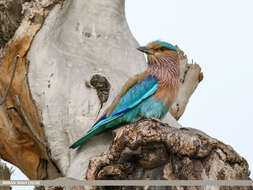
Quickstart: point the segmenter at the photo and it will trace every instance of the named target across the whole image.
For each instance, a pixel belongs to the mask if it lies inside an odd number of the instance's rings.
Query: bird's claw
[[[164,124],[160,119],[152,117],[151,120],[155,121],[161,124]]]

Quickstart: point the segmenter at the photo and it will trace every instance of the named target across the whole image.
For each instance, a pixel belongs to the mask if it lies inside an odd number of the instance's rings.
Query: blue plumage
[[[121,111],[127,108],[131,109],[132,108],[142,101],[144,99],[152,95],[156,90],[158,86],[158,81],[156,77],[149,75],[148,75],[145,80],[144,80],[140,83],[135,84],[134,86],[130,88],[126,94],[122,97],[119,103],[116,107],[112,113],[112,115]]]
[[[144,118],[155,118],[162,119],[168,111],[172,104],[177,94],[179,86],[179,75],[180,71],[179,62],[179,58],[176,47],[169,43],[161,41],[153,41],[148,46],[136,48],[139,50],[147,54],[148,58],[148,70],[129,79],[111,105],[106,111],[104,115],[100,118],[88,132],[86,135],[73,144],[70,148],[76,148],[93,136],[105,131],[109,129],[113,129],[125,123],[131,123],[136,122]]]
[[[128,90],[126,94],[122,97],[118,104],[113,111],[111,115],[107,117],[105,115],[93,126],[85,136],[71,146],[70,148],[75,148],[91,137],[104,131],[111,128],[115,128],[117,126],[122,123],[132,123],[138,121],[143,118],[151,118],[153,117],[158,118],[162,118],[169,109],[165,106],[165,102],[160,101],[153,98],[152,96],[158,88],[158,81],[156,77],[149,75],[141,83],[137,83]]]
[[[177,50],[176,47],[169,43],[162,41],[156,40],[158,41],[153,42],[156,43],[161,47],[167,47],[168,49],[176,51]]]

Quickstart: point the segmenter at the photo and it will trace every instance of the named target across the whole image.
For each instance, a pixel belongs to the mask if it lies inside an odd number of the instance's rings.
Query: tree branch
[[[247,161],[236,153],[231,147],[213,138],[198,130],[191,128],[175,128],[163,123],[150,120],[144,120],[137,123],[127,125],[115,131],[115,136],[112,144],[109,149],[107,154],[94,157],[90,159],[89,167],[87,172],[86,179],[91,180],[111,180],[115,179],[119,180],[130,179],[139,180],[148,179],[153,180],[158,179],[162,180],[166,179],[171,180],[199,180],[203,179],[216,180],[248,180],[250,174]],[[190,187],[185,187],[184,190],[204,190],[204,188]],[[242,187],[241,190],[251,190],[247,187]],[[133,187],[132,190],[137,190],[137,187]],[[125,189],[118,187],[114,189]],[[158,186],[157,189],[163,189]],[[177,190],[181,189],[171,188]],[[234,188],[227,188],[231,190]],[[147,186],[145,189],[149,189]]]

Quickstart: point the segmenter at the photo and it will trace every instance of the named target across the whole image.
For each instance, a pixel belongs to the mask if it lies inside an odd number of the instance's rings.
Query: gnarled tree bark
[[[200,132],[193,129],[177,128],[181,126],[177,121],[184,112],[189,99],[203,77],[200,66],[195,63],[189,64],[186,55],[178,48],[180,56],[181,70],[179,95],[165,121],[169,126],[151,121],[144,121],[137,124],[129,125],[117,130],[112,146],[112,137],[111,132],[99,135],[90,140],[78,150],[70,150],[68,147],[88,130],[113,99],[127,79],[135,74],[143,71],[146,63],[143,55],[135,49],[138,45],[131,33],[127,24],[124,11],[124,1],[112,0],[64,0],[37,0],[29,1],[1,0],[0,5],[1,12],[0,17],[3,24],[0,28],[1,37],[0,42],[0,72],[1,96],[3,97],[10,82],[15,57],[19,55],[15,76],[6,100],[0,106],[0,153],[1,157],[17,166],[31,179],[52,179],[63,176],[79,179],[105,179],[109,178],[140,179],[151,179],[155,176],[166,179],[213,179],[217,178],[232,179],[248,179],[249,173],[246,161],[230,148]],[[108,152],[103,157],[97,156],[104,152]],[[215,164],[224,170],[211,167]],[[198,169],[194,174],[191,168]]]
[[[249,173],[247,161],[236,153],[233,148],[223,143],[216,139],[210,137],[201,131],[191,128],[177,128],[150,120],[146,120],[138,123],[125,126],[119,129],[115,133],[114,140],[107,154],[101,156],[93,157],[90,162],[89,168],[87,172],[87,180],[104,179],[148,179],[191,180],[197,180],[201,179],[210,180],[249,180]],[[216,190],[220,187],[185,187],[184,189],[191,190],[209,189]],[[147,189],[163,189],[160,187],[144,187]],[[238,189],[238,187],[228,187],[225,189]],[[252,187],[242,187],[239,189],[252,189]],[[130,189],[141,189],[138,187],[133,187]],[[181,189],[181,187],[175,187],[171,189]],[[116,189],[124,189],[124,187],[119,187]]]
[[[10,168],[6,167],[8,166],[0,160],[0,180],[10,180],[11,175],[13,172]],[[0,185],[0,190],[11,190],[11,187],[5,186],[1,187]]]

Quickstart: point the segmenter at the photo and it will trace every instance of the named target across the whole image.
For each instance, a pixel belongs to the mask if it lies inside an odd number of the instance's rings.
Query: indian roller
[[[137,48],[139,51],[144,52],[147,56],[147,67],[146,71],[136,75],[128,80],[124,85],[121,90],[112,103],[107,109],[104,114],[83,137],[70,146],[70,148],[76,148],[95,135],[97,135],[109,129],[111,130],[116,128],[123,124],[133,123],[145,118],[162,119],[170,109],[177,95],[179,87],[180,68],[178,51],[172,44],[162,41],[155,41],[150,43],[146,46]]]

